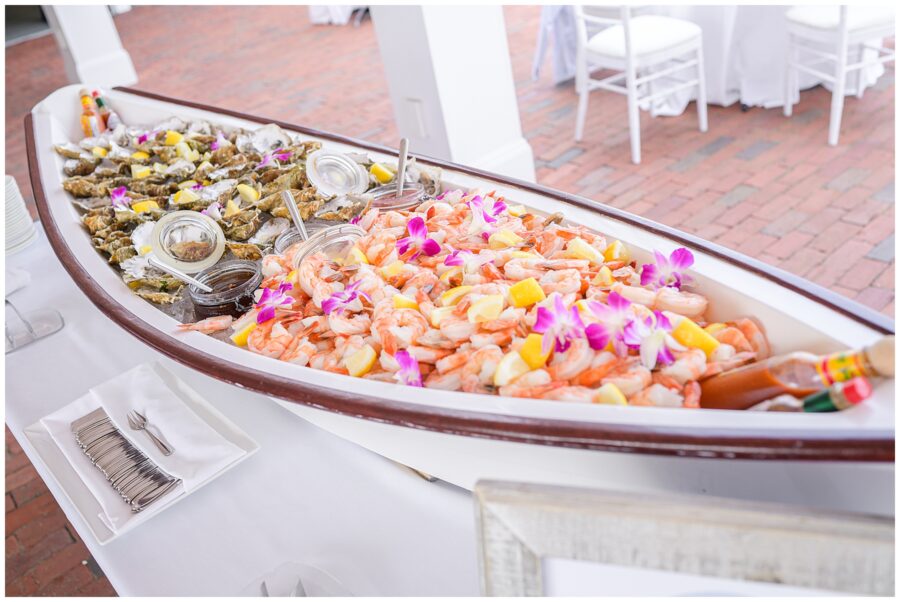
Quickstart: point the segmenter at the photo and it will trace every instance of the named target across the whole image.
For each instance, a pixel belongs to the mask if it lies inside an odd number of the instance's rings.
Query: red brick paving
[[[6,596],[53,596],[68,595],[91,596],[114,596],[115,592],[90,555],[84,544],[34,469],[7,427],[6,432]]]
[[[642,113],[643,164],[630,164],[624,98],[602,91],[592,94],[583,143],[573,142],[575,95],[572,85],[552,86],[549,73],[536,83],[530,78],[539,7],[506,7],[507,30],[523,130],[534,151],[539,182],[619,207],[704,237],[790,271],[892,316],[894,311],[894,67],[890,64],[884,77],[861,100],[847,98],[840,145],[834,148],[825,145],[830,94],[820,87],[803,93],[792,118],[784,118],[779,110],[709,107],[709,133],[699,133],[693,104],[680,118],[652,118]],[[144,7],[116,17],[119,33],[137,68],[142,89],[333,131],[386,144],[395,144],[398,136],[370,20],[358,27],[312,27],[304,7]],[[35,474],[7,432],[7,593],[113,593],[107,582],[74,561],[84,548]],[[6,49],[6,166],[30,200],[21,119],[36,102],[67,82],[53,37],[44,37]],[[72,566],[56,575],[43,565]]]

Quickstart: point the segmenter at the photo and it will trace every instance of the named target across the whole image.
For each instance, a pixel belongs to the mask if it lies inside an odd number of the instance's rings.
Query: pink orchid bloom
[[[334,312],[339,314],[349,309],[351,304],[361,297],[365,299],[371,303],[371,299],[368,294],[362,291],[358,290],[362,283],[361,280],[348,285],[343,291],[336,292],[322,302],[321,308],[327,316]]]
[[[586,327],[585,334],[592,348],[597,350],[605,348],[612,341],[613,348],[618,356],[623,357],[628,354],[628,348],[623,339],[625,330],[635,318],[631,302],[616,292],[610,292],[606,304],[593,301],[588,302],[589,317],[597,320]]]
[[[120,186],[110,191],[110,199],[114,209],[126,210],[130,209],[129,197],[127,195],[127,188],[124,186]]]
[[[641,272],[641,286],[651,285],[655,288],[668,287],[681,288],[682,284],[689,283],[692,279],[683,272],[694,264],[694,257],[688,249],[682,247],[673,251],[667,259],[660,251],[654,251],[655,259],[654,263],[643,264]]]
[[[217,135],[216,140],[210,144],[210,150],[213,151],[217,150],[226,146],[230,143],[225,137],[221,131]]]
[[[585,328],[578,311],[575,307],[566,308],[562,298],[558,293],[552,293],[549,305],[552,305],[552,309],[543,306],[538,308],[536,321],[533,328],[534,332],[543,334],[542,343],[542,353],[548,353],[553,349],[558,352],[565,352],[571,344],[571,340],[583,336]]]
[[[138,137],[138,144],[142,144],[148,141],[149,139],[154,138],[159,134],[161,130],[152,130],[154,131],[149,131],[142,134]]]
[[[656,310],[652,314],[645,317],[632,320],[623,331],[623,340],[629,347],[639,350],[642,365],[652,371],[658,364],[669,365],[675,361],[672,351],[682,351],[686,349],[671,336],[672,324],[664,314]]]
[[[396,360],[400,367],[394,377],[398,381],[408,386],[423,387],[421,374],[418,363],[406,350],[400,350],[394,355],[394,359]]]
[[[266,153],[263,159],[256,167],[256,169],[267,166],[273,165],[277,166],[278,162],[290,160],[291,156],[291,152],[283,149],[279,149],[271,153]]]
[[[292,284],[284,281],[277,289],[265,288],[255,308],[260,310],[257,315],[257,323],[263,323],[274,318],[276,308],[287,305],[288,307],[294,303],[294,299],[285,293],[293,288]]]
[[[486,241],[495,229],[494,224],[498,221],[497,216],[507,209],[506,204],[502,201],[496,201],[490,197],[484,197],[476,195],[466,202],[472,214],[472,220],[469,226],[468,234],[480,234]]]
[[[218,221],[224,219],[221,212],[222,206],[220,202],[217,201],[212,203],[206,208],[200,211],[200,213],[208,216]]]
[[[410,249],[415,251],[409,259],[411,261],[423,253],[426,255],[431,256],[438,254],[441,249],[440,244],[436,241],[428,236],[428,232],[423,217],[417,216],[408,221],[407,226],[409,236],[402,238],[397,241],[397,250],[400,255],[405,255]]]

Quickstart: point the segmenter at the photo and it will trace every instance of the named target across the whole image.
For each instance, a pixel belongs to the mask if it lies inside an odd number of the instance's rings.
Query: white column
[[[502,10],[500,6],[380,6],[370,6],[399,131],[410,140],[410,153],[427,155],[530,181],[535,179],[532,149],[522,134]]]
[[[138,78],[128,52],[123,47],[108,7],[103,5],[85,6],[61,6],[43,5],[42,9],[55,36],[63,58],[67,76],[70,82],[109,87],[136,83]]]

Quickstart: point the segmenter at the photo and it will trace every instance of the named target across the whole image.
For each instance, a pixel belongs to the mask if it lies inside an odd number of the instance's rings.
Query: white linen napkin
[[[71,428],[72,422],[102,407],[121,433],[163,470],[175,477],[182,479],[181,483],[163,497],[167,498],[184,495],[247,453],[223,437],[190,409],[183,401],[187,385],[157,364],[143,364],[100,385],[61,409],[40,420],[66,458],[101,506],[100,519],[115,533],[136,516],[76,443]],[[125,417],[130,409],[136,409],[148,418],[148,422],[158,425],[166,440],[175,450],[171,456],[164,457],[145,433],[131,430]],[[160,500],[139,514],[145,514],[162,505]]]
[[[90,391],[120,431],[158,466],[170,475],[182,479],[185,491],[189,492],[245,454],[244,450],[227,440],[189,408],[184,402],[183,383],[159,365],[143,364],[94,388]],[[126,414],[134,409],[146,417],[154,433],[162,437],[175,451],[166,457],[152,441],[147,433],[130,429]]]

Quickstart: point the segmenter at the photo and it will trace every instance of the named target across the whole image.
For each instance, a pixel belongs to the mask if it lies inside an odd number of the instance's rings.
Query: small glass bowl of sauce
[[[298,269],[305,259],[314,254],[323,254],[327,259],[338,262],[343,262],[350,250],[366,233],[361,227],[351,224],[343,224],[325,228],[315,233],[295,252],[293,259],[294,269]]]
[[[399,195],[397,192],[397,185],[395,181],[372,189],[367,193],[372,196],[372,202],[371,206],[375,208],[393,210],[400,210],[409,209],[418,205],[425,199],[425,190],[424,185],[418,182],[405,182],[403,190]]]
[[[264,279],[258,262],[243,260],[228,260],[220,263],[197,274],[195,278],[204,284],[212,288],[212,292],[208,293],[192,285],[188,286],[189,295],[194,305],[197,320],[211,317],[229,314],[236,318],[250,310],[255,304],[254,293]]]

